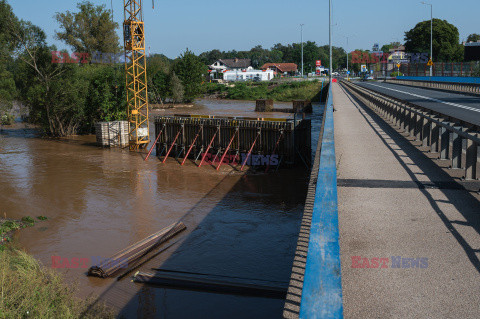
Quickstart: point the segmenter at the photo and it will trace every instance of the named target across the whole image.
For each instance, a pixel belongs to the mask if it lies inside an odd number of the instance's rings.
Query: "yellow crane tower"
[[[124,0],[124,40],[125,58],[126,80],[127,113],[129,124],[129,142],[130,150],[136,150],[146,148],[150,141],[149,136],[148,96],[147,87],[146,53],[145,46],[145,32],[142,8],[142,0]]]

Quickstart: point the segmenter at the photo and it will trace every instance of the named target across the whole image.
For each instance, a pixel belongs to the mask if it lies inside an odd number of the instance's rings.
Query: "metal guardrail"
[[[388,122],[408,134],[416,140],[422,142],[422,146],[427,147],[431,153],[439,153],[439,158],[451,162],[450,168],[464,170],[463,178],[467,180],[475,180],[480,178],[480,163],[478,154],[480,142],[480,134],[477,127],[470,128],[456,122],[452,122],[436,113],[419,106],[390,97],[359,86],[349,82],[342,81],[341,84],[345,87],[366,105],[379,114]]]
[[[308,248],[300,307],[299,318],[343,318],[343,303],[341,281],[341,272],[339,238],[337,191],[337,179],[335,151],[332,88],[330,87],[326,106],[319,165],[317,177]]]
[[[480,84],[470,83],[445,82],[426,81],[418,80],[386,79],[387,84],[388,83],[404,85],[418,87],[434,89],[448,91],[458,93],[465,93],[477,95],[480,95]]]
[[[393,77],[399,80],[427,81],[432,82],[439,82],[456,83],[479,84],[480,84],[480,77],[466,76],[415,76],[401,75],[403,76],[399,76]]]

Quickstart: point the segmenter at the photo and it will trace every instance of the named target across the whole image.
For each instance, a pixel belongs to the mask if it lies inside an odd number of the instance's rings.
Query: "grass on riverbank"
[[[35,259],[24,252],[15,249],[8,247],[0,252],[0,318],[114,318],[114,314],[103,305],[96,304],[90,308],[90,302],[79,299],[74,296],[74,290],[65,284],[61,275],[57,274],[54,270],[45,268]]]
[[[29,216],[25,216],[20,220],[16,220],[4,218],[0,218],[0,250],[3,250],[5,246],[1,245],[5,242],[11,242],[11,236],[16,230],[28,227],[31,227],[35,225],[36,221],[35,219]],[[44,221],[48,219],[47,217],[43,216],[39,216],[36,218],[40,221]]]
[[[319,100],[322,87],[322,83],[318,81],[303,81],[301,82],[290,82],[276,85],[264,82],[260,83],[256,82],[243,82],[237,83],[233,86],[227,86],[222,84],[208,83],[206,85],[206,92],[207,96],[216,96],[222,98],[238,100],[272,99],[276,101],[287,102],[298,99],[307,100]]]

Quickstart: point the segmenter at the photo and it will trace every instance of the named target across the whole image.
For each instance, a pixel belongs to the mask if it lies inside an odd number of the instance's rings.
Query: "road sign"
[[[427,66],[433,66],[434,64],[432,60],[433,59],[429,59],[428,64],[427,62]]]
[[[345,72],[349,75],[350,73],[350,71]]]
[[[367,66],[365,65],[361,65],[361,72],[366,72],[367,70]]]
[[[397,67],[400,68],[401,66],[400,62],[398,65],[397,63]]]
[[[316,60],[316,65],[317,67],[321,66],[321,60]]]

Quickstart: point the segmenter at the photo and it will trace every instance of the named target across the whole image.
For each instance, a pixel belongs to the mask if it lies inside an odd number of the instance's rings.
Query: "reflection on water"
[[[116,149],[104,149],[93,146],[94,136],[80,137],[66,141],[39,139],[31,130],[11,129],[0,133],[0,189],[1,213],[13,218],[44,215],[50,218],[35,227],[22,230],[16,237],[20,245],[38,258],[47,266],[51,266],[51,256],[86,258],[94,256],[106,257],[176,221],[183,220],[188,230],[177,238],[182,240],[141,268],[146,271],[159,267],[187,271],[288,281],[305,197],[308,172],[302,169],[284,170],[269,174],[242,173],[226,165],[218,172],[210,166],[199,168],[189,162],[181,167],[173,158],[163,165],[154,156],[147,162],[142,161],[145,155]],[[94,293],[127,316],[154,317],[168,318],[193,317],[202,312],[211,314],[210,318],[225,317],[244,317],[248,311],[250,317],[272,317],[281,315],[283,301],[277,300],[145,287],[131,282],[129,278],[122,280],[89,278],[85,276],[86,269],[63,270],[71,282],[75,282],[81,297]],[[234,108],[224,104],[225,114],[238,107],[237,101]],[[217,103],[208,101],[210,111],[216,107]]]

